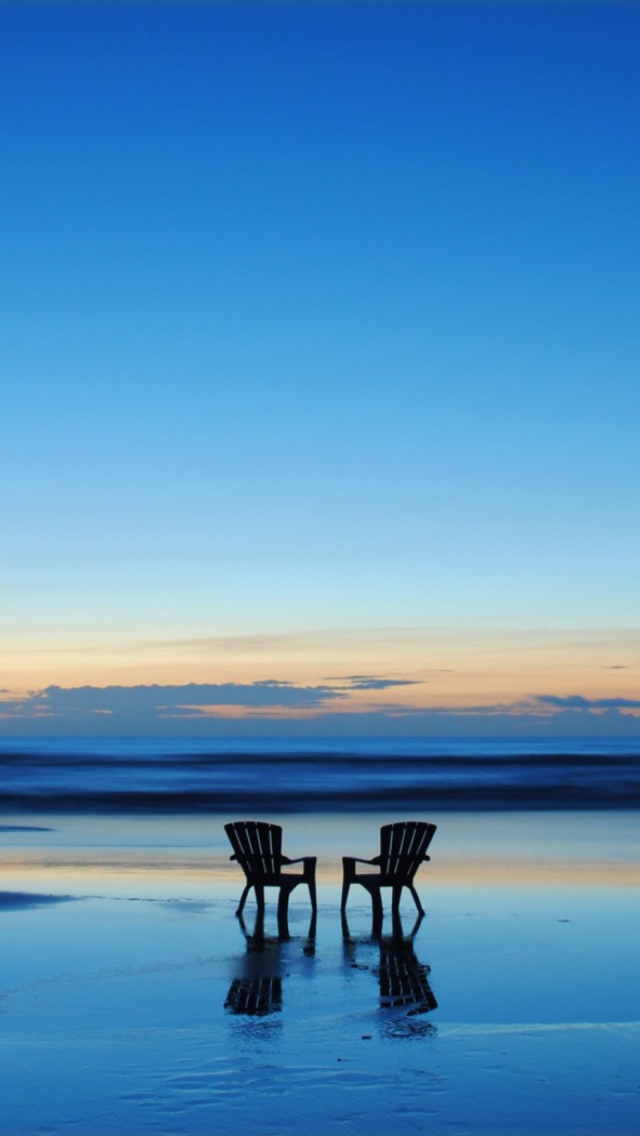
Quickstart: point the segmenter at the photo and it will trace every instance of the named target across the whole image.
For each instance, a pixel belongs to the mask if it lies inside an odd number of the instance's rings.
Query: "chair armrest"
[[[366,859],[358,857],[348,856],[342,856],[343,865],[349,865],[351,871],[354,869],[356,863],[362,863],[360,864],[379,866],[380,862],[380,858],[379,856],[372,859]]]
[[[230,856],[230,861],[236,861],[237,859],[237,858],[236,854],[234,854]]]
[[[301,857],[293,859],[283,855],[281,857],[281,861],[283,864],[290,865],[298,863],[302,863],[315,862],[317,859],[317,857]]]

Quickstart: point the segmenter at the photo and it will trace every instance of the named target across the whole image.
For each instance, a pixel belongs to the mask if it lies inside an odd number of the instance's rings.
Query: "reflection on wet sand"
[[[239,915],[238,921],[245,939],[246,951],[238,960],[238,968],[242,971],[233,978],[223,1007],[231,1014],[261,1017],[281,1012],[283,1007],[283,953],[291,939],[286,918],[278,920],[278,935],[266,935],[264,927],[264,912],[257,911],[253,931],[248,932],[244,919]],[[308,932],[302,948],[303,957],[312,958],[315,954],[316,928],[317,919],[314,912],[311,919]],[[287,952],[287,966],[291,962]]]
[[[234,1014],[243,1014],[251,1016],[263,1016],[282,1011],[282,978],[278,976],[265,976],[257,975],[250,977],[235,978],[230,987],[225,1003],[225,1009]]]
[[[345,964],[356,969],[369,969],[378,977],[379,991],[379,1004],[382,1011],[392,1010],[399,1011],[385,1025],[385,1031],[397,1036],[423,1034],[436,1031],[433,1023],[409,1021],[417,1016],[426,1014],[436,1009],[438,1004],[429,981],[430,967],[420,961],[415,952],[414,940],[424,917],[419,916],[409,934],[405,935],[400,914],[395,914],[393,919],[391,934],[382,935],[382,922],[374,918],[370,936],[358,939],[351,936],[346,915],[342,919],[342,926]],[[370,966],[356,961],[359,947],[369,952],[377,949],[378,961]]]
[[[423,1035],[436,1031],[432,1023],[414,1020],[435,1010],[438,1004],[429,981],[430,967],[416,956],[414,941],[423,917],[418,918],[409,934],[405,934],[400,914],[393,917],[391,934],[382,934],[382,924],[374,919],[371,934],[360,938],[351,936],[346,915],[342,919],[344,964],[356,970],[362,969],[372,972],[378,979],[380,1011],[396,1011],[385,1019],[383,1026],[385,1032],[394,1037]],[[255,1018],[264,1018],[282,1012],[284,1000],[284,978],[297,968],[294,961],[301,958],[291,947],[301,941],[291,939],[286,920],[279,920],[277,934],[265,934],[264,912],[256,913],[253,929],[249,931],[242,917],[238,918],[247,949],[236,959],[233,977],[223,1006],[229,1014]],[[316,945],[316,915],[311,918],[307,935],[302,944],[302,959],[314,960]]]

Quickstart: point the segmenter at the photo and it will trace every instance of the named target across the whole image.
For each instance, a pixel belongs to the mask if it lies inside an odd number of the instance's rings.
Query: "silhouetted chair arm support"
[[[379,866],[380,862],[380,857],[376,857],[372,859],[366,859],[358,857],[342,856],[344,878],[354,882],[357,879],[356,864],[361,864],[375,866]]]

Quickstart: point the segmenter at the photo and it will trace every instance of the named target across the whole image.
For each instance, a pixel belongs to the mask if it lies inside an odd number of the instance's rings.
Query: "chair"
[[[425,914],[413,882],[416,871],[422,862],[431,860],[427,852],[437,826],[428,822],[407,821],[383,826],[380,831],[380,854],[369,860],[353,857],[343,857],[343,881],[341,910],[344,914],[351,884],[358,883],[368,891],[372,900],[374,924],[382,921],[381,887],[392,887],[392,911],[397,917],[403,887],[408,886],[420,915]],[[375,865],[380,869],[375,873],[356,873],[356,863]]]
[[[280,888],[278,906],[278,922],[286,926],[290,892],[300,883],[307,883],[313,912],[317,912],[315,874],[317,857],[305,857],[293,860],[282,854],[282,826],[256,821],[229,822],[224,827],[234,851],[231,860],[236,860],[245,873],[246,882],[236,914],[241,917],[249,890],[253,887],[259,912],[263,914],[265,906],[264,889],[266,885]],[[303,873],[282,873],[282,866],[303,863]]]

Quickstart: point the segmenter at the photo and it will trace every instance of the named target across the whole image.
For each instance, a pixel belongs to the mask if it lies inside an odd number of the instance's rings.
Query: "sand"
[[[401,939],[386,918],[381,939],[372,938],[366,893],[352,889],[347,938],[339,921],[339,853],[374,853],[380,817],[285,818],[287,852],[319,854],[319,912],[315,934],[310,936],[310,908],[302,887],[292,896],[289,941],[278,939],[273,895],[262,933],[249,900],[244,928],[233,915],[242,877],[229,860],[218,819],[6,818],[0,833],[0,1131],[10,1135],[145,1133],[412,1133],[528,1136],[535,1133],[637,1134],[640,1111],[640,908],[639,899],[640,827],[637,813],[443,816],[419,889],[428,913],[413,935],[415,913],[409,898],[403,907]]]

